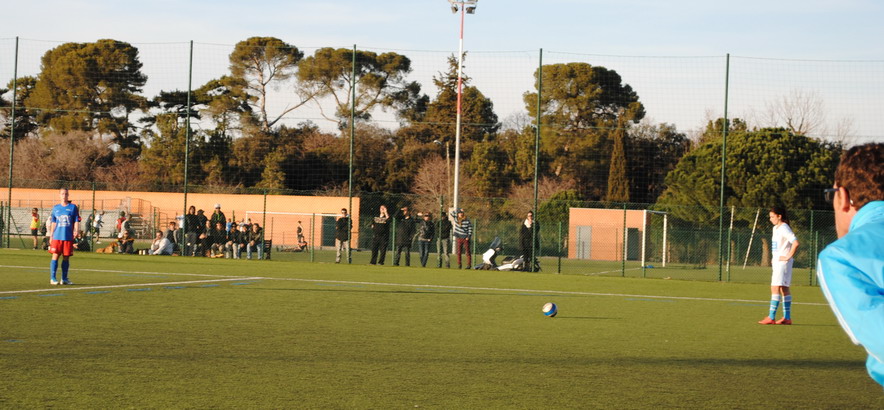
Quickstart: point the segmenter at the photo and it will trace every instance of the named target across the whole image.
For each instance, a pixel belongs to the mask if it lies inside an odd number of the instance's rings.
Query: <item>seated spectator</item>
[[[237,227],[235,224],[227,227],[227,241],[224,246],[224,251],[225,257],[230,259],[234,258],[235,241],[237,241],[238,233]]]
[[[79,230],[75,236],[74,241],[73,248],[78,251],[88,252],[91,249],[89,241],[83,230]]]
[[[175,221],[169,221],[167,230],[163,234],[165,238],[169,240],[172,244],[173,248],[173,252],[180,251],[180,247],[178,242],[178,238],[177,234],[179,226]]]
[[[263,234],[263,229],[257,223],[253,223],[251,226],[248,237],[249,241],[247,247],[247,257],[249,260],[252,259],[252,253],[257,252],[257,259],[263,259],[263,245],[264,241]]]
[[[209,231],[208,237],[210,249],[210,257],[215,258],[224,258],[225,248],[228,241],[227,232],[221,222],[216,222],[215,226]]]
[[[118,234],[117,247],[117,252],[125,254],[135,254],[134,245],[134,238],[130,237],[129,233],[124,231]]]
[[[149,250],[148,254],[153,255],[172,255],[173,249],[173,242],[168,239],[162,232],[157,232],[154,240]]]
[[[233,240],[233,255],[235,259],[241,259],[242,252],[246,249],[249,243],[249,232],[245,223],[241,223],[238,228],[235,232]]]

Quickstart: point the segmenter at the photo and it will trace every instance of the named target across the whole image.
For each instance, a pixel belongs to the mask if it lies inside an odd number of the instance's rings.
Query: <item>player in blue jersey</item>
[[[69,200],[69,192],[67,188],[61,188],[59,192],[61,203],[54,206],[49,217],[51,237],[49,251],[52,255],[52,259],[50,265],[52,285],[72,285],[68,278],[69,264],[69,259],[73,254],[73,247],[74,233],[79,231],[80,219],[78,207]],[[61,255],[62,259],[61,265],[62,271],[62,278],[60,282],[57,278],[58,259]]]
[[[866,365],[869,374],[878,383],[884,386],[884,142],[853,147],[843,155],[836,171],[834,187],[826,190],[826,198],[833,206],[835,217],[836,232],[839,239],[828,246],[820,253],[818,275],[820,286],[841,326],[855,344],[863,346],[868,354]]]

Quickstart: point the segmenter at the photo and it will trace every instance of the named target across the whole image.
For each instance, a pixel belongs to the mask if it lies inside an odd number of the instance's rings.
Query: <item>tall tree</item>
[[[822,142],[794,134],[784,129],[764,129],[756,131],[735,134],[728,139],[727,174],[725,189],[726,206],[757,208],[768,208],[775,205],[782,205],[790,209],[821,208],[825,206],[820,192],[831,185],[831,178],[838,163],[841,151],[840,146]],[[721,171],[721,141],[714,141],[703,145],[684,156],[666,178],[667,187],[658,203],[668,206],[673,214],[682,219],[700,223],[715,222],[719,216],[720,175]]]
[[[356,82],[355,108],[354,117],[359,121],[371,119],[371,111],[377,108],[401,108],[412,103],[411,99],[419,98],[419,83],[406,81],[406,77],[411,71],[411,61],[406,56],[391,52],[379,54],[370,51],[356,50],[355,72],[357,77],[353,79],[353,50],[342,48],[320,48],[313,55],[302,60],[298,70],[298,93],[319,98],[331,98],[334,104],[335,112],[329,114],[317,100],[323,118],[337,122],[340,129],[345,128],[350,119],[352,91],[351,80]]]
[[[299,61],[303,58],[303,54],[297,47],[290,45],[275,37],[252,37],[236,44],[234,50],[229,57],[230,63],[231,76],[241,81],[234,83],[234,87],[248,95],[248,102],[254,107],[257,114],[261,130],[267,132],[281,119],[290,112],[305,104],[313,94],[301,95],[302,100],[292,106],[288,106],[272,118],[268,111],[267,102],[268,88],[281,84],[295,75]]]
[[[139,94],[148,78],[141,72],[142,65],[137,48],[127,43],[106,39],[90,43],[66,43],[48,51],[42,56],[40,73],[33,91],[26,101],[27,106],[41,109],[37,119],[42,125],[59,132],[75,130],[94,131],[111,135],[126,155],[134,155],[139,146],[137,133],[130,132],[136,128],[129,122],[129,115],[146,107],[146,99]]]
[[[644,117],[645,111],[636,92],[628,84],[624,84],[619,74],[613,70],[584,63],[543,65],[543,89],[541,95],[542,142],[545,153],[552,159],[552,173],[557,176],[576,179],[583,197],[600,199],[605,195],[611,138],[609,134],[615,129],[620,117],[625,116],[628,121],[637,122]],[[532,118],[537,118],[537,92],[527,92],[523,95],[526,108]],[[534,79],[539,80],[537,71]],[[535,90],[539,84],[535,80]]]
[[[625,129],[619,128],[614,134],[613,148],[611,152],[607,187],[606,200],[610,202],[629,202],[629,182],[627,179],[626,160],[624,144],[625,136]]]
[[[649,124],[643,123],[630,128],[625,141],[627,172],[630,190],[629,198],[632,203],[655,203],[665,188],[665,177],[678,163],[681,158],[689,151],[691,144],[687,136],[683,133],[678,132],[674,125],[666,124]]]
[[[36,78],[32,76],[19,77],[16,83],[17,90],[16,95],[15,132],[16,139],[28,136],[33,135],[38,128],[36,120],[36,112],[25,105],[25,102],[32,92],[36,84]],[[0,128],[4,131],[0,134],[0,138],[9,138],[12,124],[12,92],[13,82],[11,79],[6,89],[0,89]],[[8,94],[10,99],[7,99],[2,97]]]

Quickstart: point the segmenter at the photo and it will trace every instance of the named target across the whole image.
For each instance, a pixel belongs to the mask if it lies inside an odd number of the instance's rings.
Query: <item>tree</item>
[[[111,135],[126,155],[134,156],[139,146],[137,133],[130,132],[135,128],[129,121],[129,114],[146,107],[146,99],[139,95],[148,78],[140,71],[142,67],[136,48],[127,43],[106,39],[91,43],[66,43],[46,52],[41,61],[41,70],[33,91],[26,101],[27,106],[42,108],[36,119],[41,125],[62,133],[74,130],[93,131]]]
[[[158,132],[146,130],[143,138],[149,143],[143,148],[139,163],[141,172],[145,183],[156,184],[180,185],[184,183],[185,146],[186,130],[180,122],[177,113],[166,113],[155,116]]]
[[[16,91],[15,134],[16,139],[34,135],[38,127],[35,119],[36,115],[35,111],[26,107],[25,102],[32,92],[36,84],[36,78],[31,76],[18,78],[16,82],[17,93]],[[10,81],[6,89],[0,89],[0,116],[2,120],[0,127],[4,132],[0,133],[0,138],[9,138],[12,124],[12,93],[13,81]],[[8,93],[9,99],[2,98]]]
[[[418,98],[420,87],[418,83],[406,81],[405,76],[411,72],[411,60],[404,56],[393,52],[379,54],[368,51],[356,50],[355,70],[356,78],[353,78],[353,50],[342,48],[320,48],[311,56],[301,61],[297,75],[300,82],[297,89],[299,93],[317,98],[329,97],[334,101],[335,113],[324,112],[320,103],[321,115],[328,120],[337,122],[340,129],[344,129],[349,124],[353,91],[351,81],[355,82],[356,86],[354,117],[359,121],[371,119],[371,111],[376,108],[401,108],[409,103],[409,98]]]
[[[565,176],[576,180],[584,197],[599,198],[604,196],[610,157],[609,152],[611,140],[608,134],[615,128],[622,117],[631,122],[639,122],[646,114],[637,94],[628,84],[623,84],[622,79],[616,71],[584,63],[543,65],[543,89],[541,95],[542,148],[552,161],[552,173],[557,176]],[[537,92],[525,92],[524,97],[527,110],[532,118],[537,118]],[[534,78],[539,80],[537,71]],[[535,81],[535,90],[539,83]]]
[[[624,150],[625,130],[619,129],[613,137],[614,141],[611,153],[607,187],[606,201],[613,202],[629,202],[629,182],[627,179],[626,162],[626,158]]]
[[[433,77],[433,81],[438,90],[434,99],[426,105],[426,111],[419,116],[412,115],[410,124],[400,130],[399,135],[409,139],[415,139],[422,142],[440,141],[453,143],[456,131],[457,95],[457,59],[453,55],[448,57],[448,71],[438,73]],[[493,102],[488,98],[476,87],[469,85],[471,78],[462,73],[462,106],[461,131],[463,140],[479,142],[488,139],[493,139],[500,126],[497,116],[494,111]]]
[[[764,129],[728,136],[727,173],[725,192],[725,203],[726,207],[768,208],[775,205],[781,205],[791,209],[825,208],[820,192],[831,185],[831,178],[838,163],[841,151],[840,146],[815,140],[794,134],[784,129]],[[666,177],[667,188],[660,197],[659,204],[667,206],[671,213],[684,220],[699,223],[709,223],[719,220],[719,206],[721,163],[721,141],[714,141],[702,145],[684,156],[678,164]]]
[[[690,141],[686,135],[677,131],[674,125],[666,124],[652,124],[643,122],[637,126],[631,127],[626,138],[626,159],[630,201],[636,203],[655,203],[665,188],[665,177],[678,163],[691,147]]]
[[[267,109],[267,101],[268,87],[281,84],[295,75],[299,61],[303,58],[303,53],[298,48],[273,37],[253,37],[237,43],[229,58],[232,78],[240,80],[234,83],[234,90],[248,96],[247,100],[250,105],[254,106],[257,113],[261,130],[267,132],[286,114],[304,105],[311,98],[312,94],[301,95],[301,101],[291,107],[287,107],[280,113],[271,119]]]

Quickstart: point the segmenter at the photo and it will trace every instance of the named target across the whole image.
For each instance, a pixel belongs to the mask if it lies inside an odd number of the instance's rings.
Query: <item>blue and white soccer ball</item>
[[[557,308],[556,304],[549,302],[545,304],[544,304],[542,308],[542,311],[545,317],[555,317],[557,313]]]

